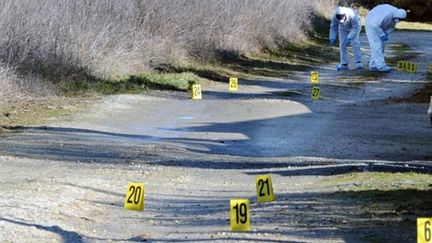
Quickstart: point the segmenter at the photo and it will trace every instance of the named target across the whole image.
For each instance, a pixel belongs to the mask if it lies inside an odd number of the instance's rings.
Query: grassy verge
[[[356,212],[358,218],[363,218],[366,220],[351,221],[358,229],[362,227],[368,229],[369,233],[364,240],[368,241],[379,242],[398,241],[403,242],[415,240],[416,228],[416,219],[419,217],[430,217],[432,213],[432,175],[427,174],[405,173],[384,173],[372,172],[370,173],[353,173],[335,176],[327,179],[323,182],[323,186],[336,188],[336,192],[332,197],[354,206],[354,208],[360,209],[360,212]]]
[[[96,99],[102,95],[127,93],[131,94],[144,93],[155,89],[160,90],[187,90],[189,82],[199,83],[206,81],[228,82],[229,77],[235,76],[242,79],[277,78],[288,78],[294,75],[296,71],[304,71],[320,64],[336,60],[338,56],[335,50],[315,42],[311,41],[300,45],[287,45],[272,49],[266,49],[256,54],[248,56],[226,55],[210,64],[196,63],[181,67],[165,66],[156,67],[156,72],[132,76],[117,80],[102,80],[92,79],[83,81],[63,82],[57,85],[64,95],[64,98],[56,98],[41,100],[33,100],[11,105],[4,105],[0,107],[0,126],[21,125],[27,125],[36,124],[56,117],[68,115],[74,112],[80,107],[86,107],[86,100]]]
[[[153,73],[145,74],[138,76],[132,76],[128,78],[115,81],[111,80],[92,80],[69,82],[63,82],[58,85],[64,95],[61,97],[51,97],[43,99],[38,99],[28,100],[11,104],[4,104],[0,105],[0,128],[3,126],[32,125],[62,117],[67,116],[85,109],[90,104],[101,97],[102,95],[126,93],[133,94],[147,92],[154,89],[163,90],[187,90],[189,80],[199,84],[201,79],[195,74],[187,73],[167,73],[163,74]],[[5,129],[0,129],[0,133],[5,132]]]
[[[321,64],[336,61],[339,57],[335,50],[319,43],[310,41],[300,45],[286,45],[273,48],[267,48],[258,53],[252,54],[247,56],[243,55],[232,55],[228,58],[221,58],[214,63],[208,64],[195,63],[187,66],[181,67],[164,66],[158,68],[164,72],[187,72],[192,73],[201,78],[213,81],[223,82],[227,82],[229,77],[235,76],[242,79],[276,78],[276,79],[293,77],[297,71],[305,71]]]
[[[197,76],[189,72],[182,72],[178,73],[150,73],[137,76],[131,76],[127,78],[118,80],[95,80],[78,81],[70,83],[63,83],[59,85],[65,95],[70,96],[75,96],[90,93],[94,93],[106,95],[110,94],[131,93],[131,94],[144,92],[155,89],[160,90],[186,90],[188,86],[188,82],[192,81],[196,83],[200,83],[200,78]]]
[[[62,117],[81,111],[87,107],[99,97],[95,96],[86,96],[84,100],[83,97],[54,97],[46,99],[40,99],[27,101],[11,104],[5,104],[0,107],[0,123],[2,126],[33,125],[41,122],[53,120],[57,118]]]
[[[400,30],[417,31],[432,31],[432,23],[427,23],[413,22],[401,21],[396,27],[396,29]]]

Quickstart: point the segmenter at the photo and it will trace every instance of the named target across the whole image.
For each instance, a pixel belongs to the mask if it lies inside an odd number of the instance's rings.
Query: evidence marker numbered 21
[[[129,182],[128,185],[128,189],[126,195],[124,207],[126,209],[136,211],[143,211],[144,209],[144,184],[142,183],[135,183]]]
[[[256,185],[257,199],[258,203],[272,202],[276,199],[273,189],[272,180],[270,175],[263,175],[259,176],[256,176]]]

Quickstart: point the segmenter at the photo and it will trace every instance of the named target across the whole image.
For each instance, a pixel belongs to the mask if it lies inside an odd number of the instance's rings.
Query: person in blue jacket
[[[356,68],[358,69],[362,69],[363,65],[361,62],[361,53],[360,42],[359,38],[361,29],[361,21],[357,11],[351,8],[347,7],[337,7],[335,15],[332,18],[330,28],[330,46],[334,46],[336,41],[337,35],[339,35],[340,59],[340,63],[336,67],[336,71],[344,70],[348,70],[349,59],[347,46],[351,44],[354,56]]]
[[[369,64],[369,70],[373,71],[390,72],[392,69],[386,65],[384,53],[385,49],[385,44],[389,39],[389,35],[394,29],[397,23],[402,19],[406,19],[407,15],[406,10],[397,8],[391,5],[387,4],[383,4],[375,7],[367,14],[366,19],[366,33],[371,49],[371,58]]]

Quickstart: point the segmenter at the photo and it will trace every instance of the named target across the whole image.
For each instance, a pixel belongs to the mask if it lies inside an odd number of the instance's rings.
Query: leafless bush
[[[275,45],[279,41],[297,42],[305,38],[305,30],[309,29],[312,11],[332,6],[333,0],[296,1],[292,0],[36,0],[2,0],[0,4],[0,72],[1,95],[19,90],[27,90],[31,93],[39,93],[30,88],[47,80],[54,83],[67,80],[82,80],[91,76],[101,78],[116,78],[151,71],[153,67],[163,64],[182,65],[196,59],[203,61],[210,60],[223,51],[244,54],[259,51],[262,47]]]

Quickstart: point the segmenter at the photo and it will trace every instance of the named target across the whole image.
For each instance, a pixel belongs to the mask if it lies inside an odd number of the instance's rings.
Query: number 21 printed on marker
[[[264,175],[260,176],[256,176],[256,185],[257,199],[258,203],[261,203],[270,202],[275,200],[275,195],[273,191],[273,189],[272,180],[270,175]]]

